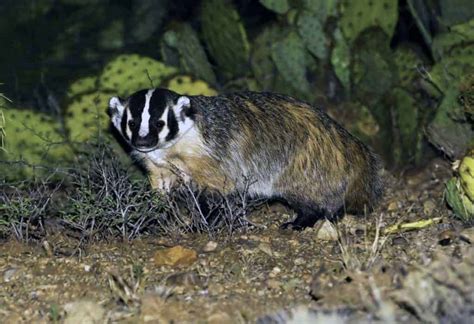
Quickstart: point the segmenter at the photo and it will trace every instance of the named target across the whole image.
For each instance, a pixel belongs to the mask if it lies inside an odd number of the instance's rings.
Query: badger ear
[[[180,96],[182,97],[179,97],[174,107],[174,109],[176,116],[179,116],[179,119],[184,122],[185,118],[191,116],[192,114],[192,109],[189,97],[184,96]]]
[[[124,109],[123,100],[118,97],[113,97],[109,100],[109,104],[108,111],[110,115],[114,115],[114,114],[118,113],[122,114]]]

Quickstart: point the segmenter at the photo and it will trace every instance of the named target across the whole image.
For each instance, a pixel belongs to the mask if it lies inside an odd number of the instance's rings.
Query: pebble
[[[10,282],[14,275],[18,272],[18,268],[14,267],[13,267],[9,269],[8,268],[5,272],[4,270],[3,278],[4,282]]]
[[[277,276],[281,273],[281,269],[278,267],[274,267],[269,274],[270,279],[271,278],[275,278]]]
[[[319,229],[316,235],[316,239],[321,240],[333,241],[337,241],[338,237],[337,231],[335,227],[330,221],[326,220],[325,220],[321,227]]]
[[[214,241],[210,241],[204,246],[203,251],[204,252],[210,252],[215,251],[218,245],[218,243]]]
[[[425,215],[430,216],[432,215],[434,210],[435,210],[436,206],[435,202],[433,200],[429,199],[430,200],[426,200],[423,205],[423,211]]]
[[[460,238],[464,241],[468,243],[473,244],[474,242],[474,227],[470,227],[472,228],[467,228],[463,230],[462,231],[460,234]]]
[[[175,246],[175,247],[159,250],[155,252],[154,259],[154,264],[157,266],[167,265],[176,267],[181,266],[189,266],[194,263],[197,259],[197,255],[196,251],[180,246]]]
[[[302,258],[297,258],[294,260],[294,264],[297,266],[299,266],[304,264],[307,262]]]

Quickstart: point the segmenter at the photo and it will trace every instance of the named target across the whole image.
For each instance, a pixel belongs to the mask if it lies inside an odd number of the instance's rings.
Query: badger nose
[[[140,147],[146,147],[148,143],[147,139],[145,138],[147,137],[140,137],[140,136],[136,139],[135,144],[135,146]]]

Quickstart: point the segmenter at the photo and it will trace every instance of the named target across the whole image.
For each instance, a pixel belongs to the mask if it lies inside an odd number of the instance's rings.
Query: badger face
[[[124,138],[135,150],[145,153],[160,149],[169,147],[178,141],[181,136],[194,126],[194,113],[190,104],[190,99],[185,96],[181,96],[174,92],[164,89],[157,89],[141,90],[133,94],[125,100],[116,97],[112,97],[109,102],[109,114],[113,125]]]

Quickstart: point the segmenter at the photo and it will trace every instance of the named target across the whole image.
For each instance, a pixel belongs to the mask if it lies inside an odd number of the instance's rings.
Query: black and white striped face
[[[154,150],[168,147],[174,144],[179,138],[183,134],[189,130],[194,124],[192,111],[189,98],[185,96],[181,96],[169,90],[157,88],[157,89],[142,90],[135,93],[125,100],[115,97],[111,98],[109,102],[109,113],[113,125],[131,146],[138,151],[146,153]]]

